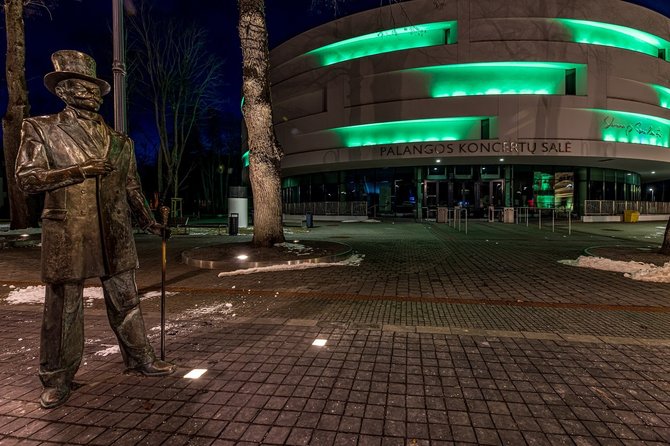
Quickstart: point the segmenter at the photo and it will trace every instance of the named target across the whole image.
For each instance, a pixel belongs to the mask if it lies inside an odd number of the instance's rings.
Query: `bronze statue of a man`
[[[111,129],[98,113],[104,95],[110,91],[110,84],[96,77],[96,63],[88,54],[65,49],[51,55],[55,70],[44,77],[45,87],[65,102],[66,108],[58,114],[28,118],[23,121],[21,144],[16,165],[16,177],[21,188],[28,193],[46,192],[44,209],[42,213],[42,278],[46,285],[46,297],[41,333],[40,362],[39,376],[44,387],[40,400],[44,408],[55,407],[65,402],[70,394],[74,376],[81,362],[84,344],[83,323],[83,287],[85,279],[95,277],[101,278],[109,322],[117,337],[125,366],[147,376],[163,376],[174,372],[175,366],[157,358],[146,336],[134,274],[138,263],[131,222],[131,210],[145,230],[159,236],[164,229],[153,217],[141,189],[132,141],[126,136]]]

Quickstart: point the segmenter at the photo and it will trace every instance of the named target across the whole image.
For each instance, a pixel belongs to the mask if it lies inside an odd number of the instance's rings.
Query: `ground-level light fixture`
[[[184,374],[184,378],[191,379],[197,379],[199,378],[207,372],[207,369],[194,369],[190,371],[185,375]]]
[[[235,257],[240,260],[244,260],[248,259],[248,255],[244,254],[242,254]]]
[[[325,346],[327,341],[326,339],[315,339],[312,344],[314,346]]]

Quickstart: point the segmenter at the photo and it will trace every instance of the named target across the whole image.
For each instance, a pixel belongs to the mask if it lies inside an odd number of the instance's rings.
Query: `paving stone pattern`
[[[658,242],[656,226],[578,226],[572,235],[514,225],[471,223],[467,235],[443,224],[399,223],[322,225],[309,232],[294,228],[290,237],[324,239],[348,243],[366,258],[360,267],[332,267],[218,278],[215,271],[200,271],[177,263],[180,250],[204,243],[221,243],[221,237],[175,237],[171,242],[168,289],[179,292],[168,299],[167,357],[181,366],[176,376],[152,379],[124,373],[120,354],[109,349],[116,344],[99,302],[86,310],[86,356],[76,379],[80,386],[64,406],[47,412],[39,407],[38,353],[41,312],[40,305],[8,306],[2,302],[10,286],[0,287],[0,445],[84,444],[99,445],[441,445],[445,444],[574,445],[670,445],[670,284],[633,282],[620,274],[568,267],[555,262],[560,259],[575,258],[592,245],[628,244],[634,249]],[[38,248],[14,248],[0,251],[0,283],[17,285],[38,284]],[[159,264],[156,239],[138,236],[142,266],[137,278],[141,288],[155,288]],[[143,303],[152,344],[158,346],[157,298]],[[208,370],[199,380],[184,379],[184,373],[197,367]],[[311,345],[316,338],[327,340],[324,348]],[[609,229],[626,229],[611,236]]]

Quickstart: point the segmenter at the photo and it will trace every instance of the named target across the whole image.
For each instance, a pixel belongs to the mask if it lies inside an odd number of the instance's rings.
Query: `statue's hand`
[[[145,229],[152,234],[157,235],[162,237],[163,235],[164,230],[165,232],[165,238],[168,239],[171,237],[171,231],[169,227],[164,226],[159,223],[155,222]]]
[[[105,175],[109,173],[114,170],[113,165],[108,160],[104,159],[90,159],[84,163],[80,165],[80,167],[86,177],[92,177],[100,175]]]

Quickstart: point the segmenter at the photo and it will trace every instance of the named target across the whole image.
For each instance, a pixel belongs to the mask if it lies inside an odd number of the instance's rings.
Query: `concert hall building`
[[[271,52],[271,80],[276,133],[285,153],[282,167],[284,203],[339,202],[364,202],[378,214],[430,216],[437,206],[465,206],[475,214],[491,205],[546,208],[567,207],[582,215],[584,200],[670,200],[645,187],[670,179],[670,19],[645,8],[619,0],[415,0],[386,6],[335,20],[296,36]]]

